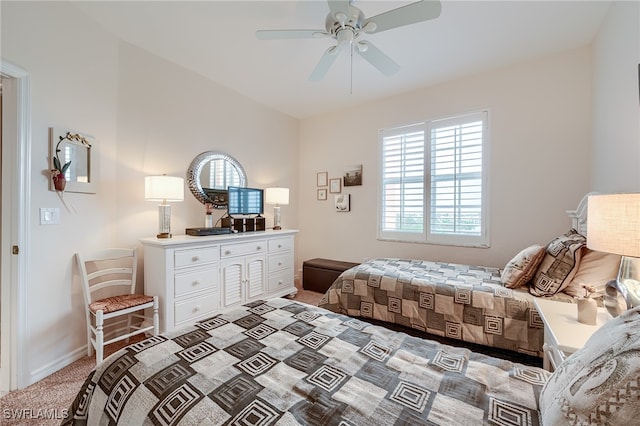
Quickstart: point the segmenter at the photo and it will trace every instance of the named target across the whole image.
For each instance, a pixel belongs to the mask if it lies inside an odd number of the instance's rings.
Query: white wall
[[[238,159],[247,171],[249,184],[258,187],[277,185],[290,187],[292,200],[297,197],[298,121],[258,104],[224,87],[117,40],[73,7],[64,2],[2,2],[2,59],[26,69],[31,75],[32,133],[31,244],[22,254],[27,256],[30,267],[27,285],[27,330],[25,359],[21,360],[27,384],[40,379],[85,354],[86,339],[81,288],[73,262],[74,252],[108,246],[138,246],[138,238],[157,234],[157,205],[144,200],[144,175],[161,173],[183,177],[193,157],[205,150],[223,150]],[[48,190],[48,126],[59,126],[92,134],[100,151],[100,186],[97,194],[54,193]],[[173,228],[175,233],[184,233],[184,227],[203,225],[203,208],[187,190],[184,202],[173,205]],[[61,212],[61,225],[40,226],[38,214],[39,207],[59,207]],[[282,208],[284,225],[293,229],[298,225],[296,203]],[[267,210],[267,226],[272,226],[272,213]]]
[[[640,2],[614,2],[593,45],[593,139],[591,163],[592,177],[591,184],[592,190],[600,192],[640,192],[640,103],[638,67],[640,63]]]
[[[405,257],[497,266],[503,266],[516,252],[534,242],[543,244],[571,226],[564,210],[574,208],[589,188],[588,154],[591,128],[591,58],[589,48],[585,47],[529,62],[500,69],[330,114],[302,121],[300,154],[300,258],[324,257],[357,262],[374,257]],[[490,108],[489,170],[491,248],[484,249],[377,241],[378,155],[378,129],[482,109]],[[352,196],[352,211],[348,213],[333,212],[332,200],[316,201],[316,172],[328,171],[330,177],[339,177],[347,164],[363,164],[363,185],[343,189]]]

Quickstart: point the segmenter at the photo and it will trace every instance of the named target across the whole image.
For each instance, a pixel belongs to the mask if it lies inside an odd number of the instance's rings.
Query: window
[[[381,181],[379,238],[392,240],[475,246],[488,246],[485,161],[487,146],[487,111],[396,128],[381,130],[380,135],[381,159]]]

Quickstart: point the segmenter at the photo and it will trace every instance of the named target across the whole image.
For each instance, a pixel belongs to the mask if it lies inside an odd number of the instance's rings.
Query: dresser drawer
[[[207,292],[209,293],[192,298],[175,303],[175,321],[176,325],[184,322],[188,322],[205,315],[209,314],[213,315],[218,310],[219,300],[219,292]]]
[[[174,256],[175,268],[179,268],[209,263],[213,262],[219,259],[219,251],[217,246],[194,249],[176,250]]]
[[[291,250],[293,246],[293,237],[283,237],[281,238],[276,238],[268,240],[268,246],[269,252],[274,252],[278,251]]]
[[[292,254],[289,252],[284,252],[286,253],[269,255],[268,260],[268,270],[270,273],[276,271],[286,269],[293,269],[293,263]]]
[[[216,268],[204,268],[188,269],[186,272],[176,273],[175,278],[174,294],[176,298],[188,293],[198,291],[217,288],[218,269],[216,264]]]
[[[221,258],[226,258],[236,256],[254,254],[266,252],[267,243],[266,240],[259,240],[257,241],[242,243],[222,245],[220,248],[220,254]]]
[[[284,289],[290,289],[294,287],[294,279],[292,271],[285,271],[269,275],[268,280],[268,291],[273,292]]]

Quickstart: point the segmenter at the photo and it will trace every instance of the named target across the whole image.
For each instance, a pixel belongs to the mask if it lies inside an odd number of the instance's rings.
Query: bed
[[[199,322],[193,326],[151,337],[112,354],[87,379],[70,409],[71,417],[62,424],[124,424],[250,424],[309,425],[474,424],[540,425],[538,398],[551,373],[539,368],[511,362],[396,332],[320,308],[286,299],[270,299],[244,305]]]
[[[636,424],[640,411],[640,307],[631,309],[606,323],[592,335],[583,348],[574,353],[553,372],[422,339],[309,305],[284,299],[269,299],[234,308],[190,327],[151,337],[112,354],[89,375],[70,408],[63,425],[178,425],[409,425],[424,424],[447,425],[625,425]]]
[[[567,302],[574,302],[576,297],[585,295],[584,283],[592,284],[600,294],[608,281],[616,277],[620,261],[620,256],[591,251],[586,246],[586,231],[587,195],[581,201],[576,210],[566,212],[572,218],[572,227],[545,245],[532,244],[518,253],[502,268],[466,265],[410,259],[386,258],[369,260],[342,273],[325,293],[318,306],[338,313],[396,324],[426,333],[425,335],[438,336],[539,357],[543,357],[544,325],[532,302],[536,296]]]

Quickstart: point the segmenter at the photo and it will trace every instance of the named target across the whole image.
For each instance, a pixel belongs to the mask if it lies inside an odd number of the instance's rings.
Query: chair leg
[[[92,336],[91,315],[87,314],[87,354],[90,358],[93,354],[93,346],[91,336]]]
[[[103,311],[99,309],[96,313],[96,365],[100,364],[103,360],[104,339],[103,324]]]
[[[158,303],[158,296],[154,296],[153,315],[154,335],[158,335],[159,333],[159,324]]]

